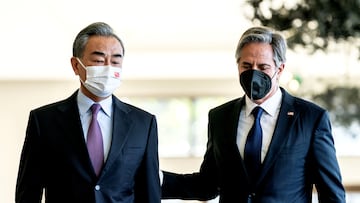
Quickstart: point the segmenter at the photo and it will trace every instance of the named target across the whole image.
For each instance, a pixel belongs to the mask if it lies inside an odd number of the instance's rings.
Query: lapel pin
[[[294,112],[290,111],[292,112],[287,112],[287,115],[290,116],[294,116]]]

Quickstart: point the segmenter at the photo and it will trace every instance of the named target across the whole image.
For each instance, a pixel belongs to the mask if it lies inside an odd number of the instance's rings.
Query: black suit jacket
[[[47,203],[155,203],[160,203],[160,186],[158,172],[159,168],[157,126],[155,116],[133,106],[122,102],[113,95],[113,128],[111,148],[105,164],[100,176],[96,177],[86,147],[76,99],[77,91],[71,97],[59,102],[41,107],[30,112],[26,136],[21,157],[16,189],[16,203],[39,203],[44,189]]]
[[[176,174],[165,171],[162,188],[162,198],[193,199],[204,200],[211,199],[219,195],[219,202],[224,203],[258,202],[265,203],[307,203],[312,201],[313,183],[317,187],[320,202],[345,202],[345,193],[342,183],[334,146],[329,119],[326,111],[312,103],[289,95],[285,90],[281,89],[283,97],[280,112],[271,143],[263,163],[260,176],[257,182],[250,182],[244,163],[237,146],[236,141],[238,123],[240,111],[245,102],[244,98],[236,99],[213,109],[209,113],[208,136],[207,149],[199,172],[191,174]]]

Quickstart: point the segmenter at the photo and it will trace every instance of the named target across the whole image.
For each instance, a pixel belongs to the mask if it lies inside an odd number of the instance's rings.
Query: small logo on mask
[[[114,72],[114,76],[115,78],[119,78],[120,77],[120,73],[118,72]]]

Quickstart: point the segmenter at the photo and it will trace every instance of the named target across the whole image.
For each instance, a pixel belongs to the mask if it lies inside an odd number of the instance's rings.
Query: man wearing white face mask
[[[40,202],[44,191],[46,203],[82,203],[160,203],[160,190],[157,125],[155,116],[134,106],[124,103],[112,94],[121,85],[121,75],[124,47],[122,42],[109,25],[99,22],[90,25],[80,31],[73,44],[73,56],[70,61],[75,74],[80,78],[80,88],[68,98],[58,102],[40,107],[30,112],[26,136],[21,157],[16,188],[16,202]]]

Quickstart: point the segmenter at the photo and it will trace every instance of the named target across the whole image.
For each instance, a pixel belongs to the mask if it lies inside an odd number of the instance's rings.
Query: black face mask
[[[268,94],[271,89],[272,85],[272,78],[266,74],[260,71],[259,71],[251,69],[250,70],[244,71],[240,76],[240,83],[247,96],[252,100],[258,100],[263,98]]]

